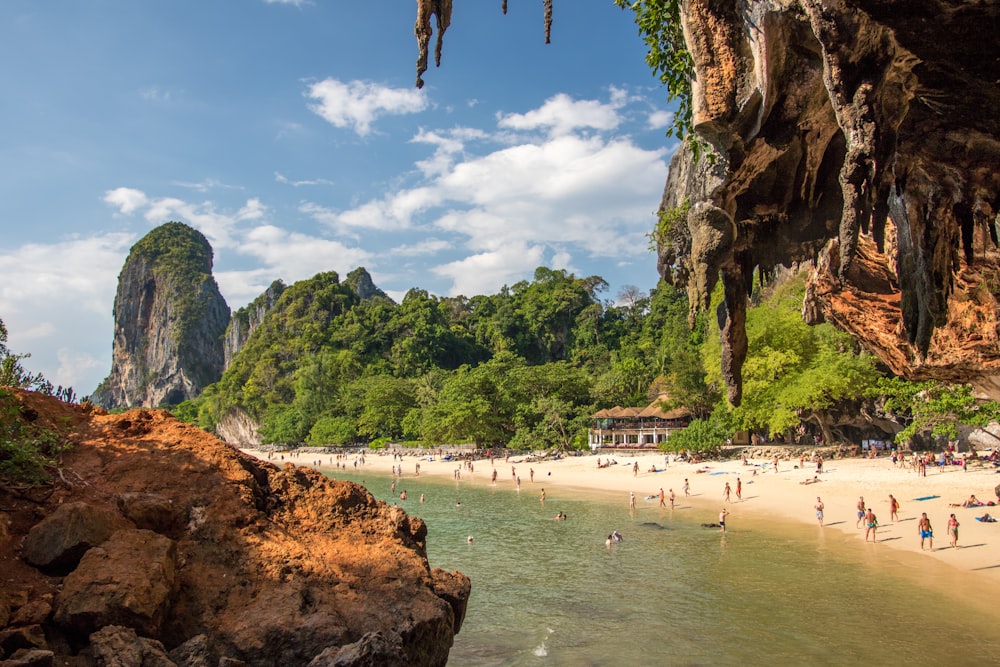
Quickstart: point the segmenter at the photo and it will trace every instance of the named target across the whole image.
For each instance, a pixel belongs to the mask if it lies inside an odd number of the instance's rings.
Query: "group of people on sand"
[[[857,520],[856,527],[860,528],[864,523],[865,533],[865,542],[869,541],[869,535],[873,543],[877,541],[876,537],[879,524],[878,520],[872,508],[866,505],[864,497],[860,495],[857,505]],[[933,550],[933,528],[926,512],[922,512],[917,524],[917,529],[920,540],[921,550],[925,550],[925,543],[927,544],[926,548]],[[949,543],[952,548],[957,548],[959,523],[954,513],[951,513],[947,522],[946,527],[949,539]],[[900,503],[891,493],[888,498],[890,515],[890,520],[899,522],[899,515]]]

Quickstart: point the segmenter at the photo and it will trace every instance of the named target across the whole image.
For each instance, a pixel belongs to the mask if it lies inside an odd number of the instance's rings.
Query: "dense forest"
[[[437,297],[417,288],[409,291],[399,305],[381,293],[363,298],[333,271],[288,286],[219,381],[194,400],[173,408],[179,416],[211,430],[227,414],[238,410],[259,424],[264,442],[303,442],[316,445],[403,441],[428,445],[463,442],[520,448],[583,448],[590,414],[604,407],[644,405],[665,391],[672,407],[687,407],[697,419],[689,430],[670,440],[671,448],[713,449],[741,430],[789,440],[807,435],[829,442],[866,437],[887,438],[904,426],[859,417],[859,407],[885,375],[876,362],[831,325],[807,326],[800,317],[805,272],[788,272],[758,291],[748,317],[750,352],[745,371],[747,392],[743,405],[733,409],[723,398],[717,322],[703,313],[691,322],[687,295],[662,282],[648,294],[630,285],[608,300],[606,281],[541,267],[532,278],[486,296]]]

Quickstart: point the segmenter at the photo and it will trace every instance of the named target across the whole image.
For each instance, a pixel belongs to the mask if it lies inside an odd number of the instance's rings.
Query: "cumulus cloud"
[[[8,346],[16,352],[32,354],[24,364],[30,371],[43,373],[54,384],[74,387],[80,395],[89,394],[96,386],[95,369],[109,372],[113,331],[112,309],[119,271],[135,238],[132,234],[114,233],[63,240],[48,244],[31,243],[0,252],[0,311],[9,333]],[[93,350],[105,350],[106,354],[96,357]]]
[[[500,286],[516,282],[544,263],[544,247],[540,245],[513,244],[474,254],[461,259],[433,268],[433,273],[448,278],[452,281],[451,295],[463,295],[468,296],[495,292]]]
[[[342,82],[331,77],[308,86],[307,98],[317,101],[309,105],[309,109],[334,126],[340,128],[351,128],[361,137],[371,134],[373,124],[380,116],[409,114],[421,112],[429,105],[426,95],[422,90],[407,88],[391,88],[372,82],[358,81]]]
[[[135,189],[124,187],[120,187],[105,192],[103,199],[104,202],[118,209],[121,214],[126,215],[130,215],[147,204],[148,200],[144,192]]]
[[[673,112],[662,110],[657,110],[649,114],[647,121],[647,126],[651,129],[660,129],[668,127],[672,123],[674,116]]]
[[[520,131],[546,130],[553,135],[564,135],[579,129],[608,130],[615,129],[622,122],[618,112],[619,102],[605,103],[594,100],[575,100],[566,94],[560,93],[550,98],[540,107],[522,114],[501,114],[498,118],[498,128]]]

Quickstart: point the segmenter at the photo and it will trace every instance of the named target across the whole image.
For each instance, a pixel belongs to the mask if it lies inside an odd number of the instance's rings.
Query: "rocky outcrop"
[[[220,379],[223,368],[222,336],[229,321],[229,309],[212,275],[212,248],[201,233],[179,222],[169,222],[153,230],[133,246],[121,272],[114,307],[115,330],[111,373],[94,392],[92,400],[104,408],[172,405],[197,396],[204,387]]]
[[[421,520],[374,499],[364,488],[289,465],[281,468],[249,458],[204,431],[177,421],[166,412],[137,410],[118,415],[98,414],[36,394],[19,393],[23,405],[74,445],[63,454],[61,480],[38,495],[0,491],[0,504],[7,518],[8,537],[0,542],[0,556],[8,583],[0,594],[0,661],[27,655],[56,664],[251,665],[444,665],[471,590],[467,576],[430,569],[426,555],[427,528]],[[26,557],[22,539],[62,506],[86,504],[88,515],[114,516],[113,530],[106,540],[89,548],[65,578],[34,566]]]
[[[284,282],[279,279],[274,281],[265,291],[246,306],[233,312],[223,338],[224,368],[228,368],[235,357],[244,346],[252,333],[263,321],[268,312],[272,309],[286,288]]]
[[[849,330],[896,372],[909,377],[969,380],[990,396],[1000,396],[1000,361],[996,317],[1000,280],[998,237],[1000,138],[1000,88],[996,85],[1000,48],[1000,4],[957,0],[861,0],[754,0],[736,4],[711,0],[682,2],[685,38],[694,60],[693,119],[696,132],[713,144],[726,171],[691,215],[719,232],[698,248],[660,249],[664,276],[687,283],[696,303],[704,305],[717,278],[724,283],[724,369],[734,403],[741,398],[741,369],[746,350],[744,314],[755,271],[768,275],[775,266],[820,259],[808,306],[812,318],[824,317]],[[691,258],[686,271],[675,270],[681,263],[671,253]]]
[[[359,267],[347,274],[343,284],[354,290],[362,301],[378,297],[392,301],[388,295],[375,285],[371,276],[364,267]]]
[[[219,419],[215,426],[215,434],[228,443],[241,447],[256,447],[262,445],[263,441],[259,433],[260,425],[242,409],[232,408],[223,417]]]

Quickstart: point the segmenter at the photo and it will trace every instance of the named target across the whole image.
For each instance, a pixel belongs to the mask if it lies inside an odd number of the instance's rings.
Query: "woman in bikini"
[[[953,548],[957,548],[958,532],[959,523],[956,518],[955,514],[951,514],[947,525],[947,529],[950,539],[950,543]]]

